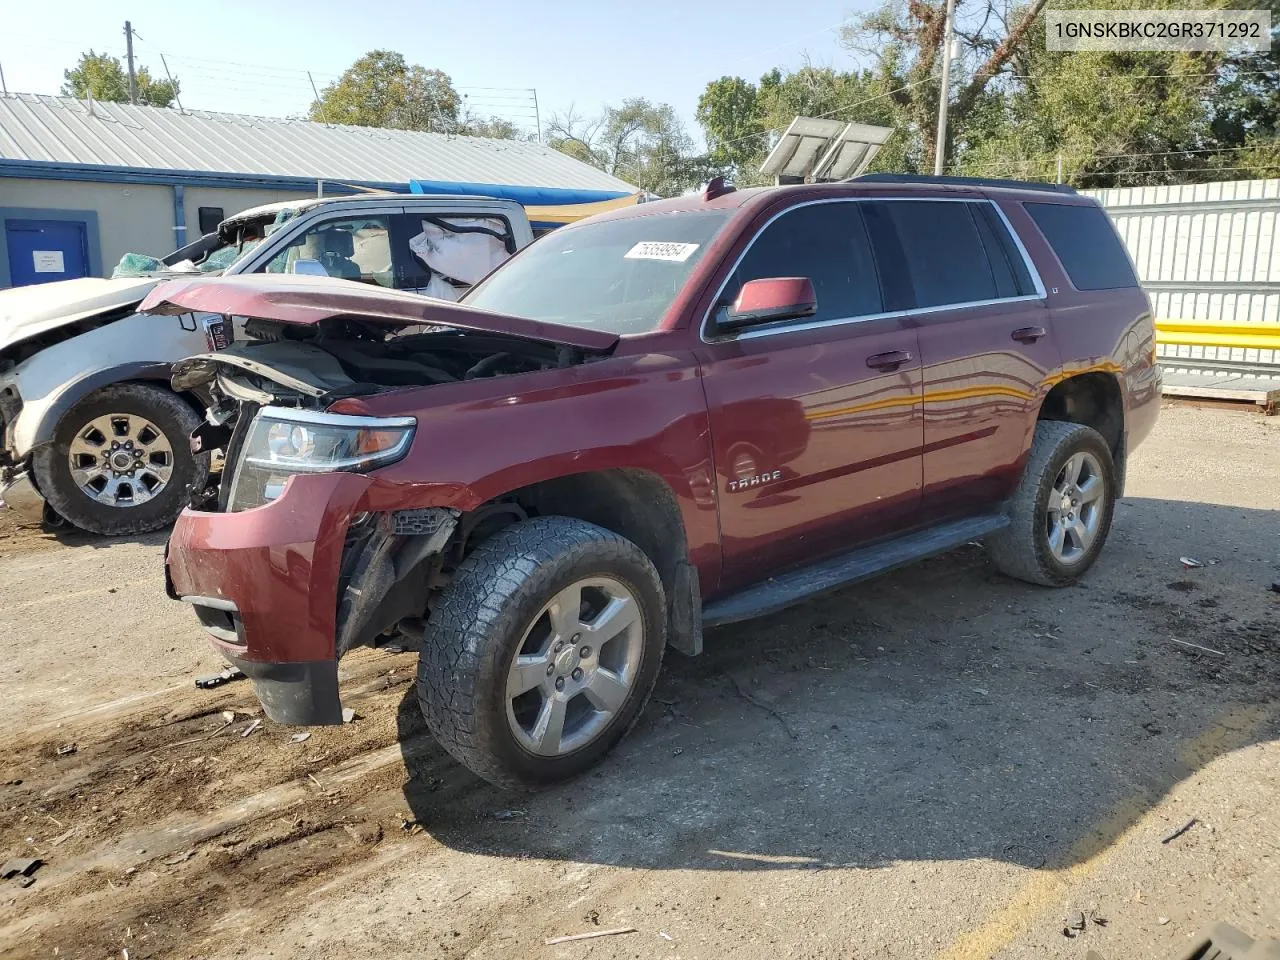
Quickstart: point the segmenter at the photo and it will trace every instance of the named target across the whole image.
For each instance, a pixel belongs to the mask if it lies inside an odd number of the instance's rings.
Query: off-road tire
[[[1117,479],[1111,452],[1102,436],[1088,425],[1061,421],[1039,421],[1023,476],[1008,504],[1010,525],[986,537],[984,542],[987,553],[997,568],[1006,575],[1038,585],[1061,586],[1075,582],[1093,565],[1105,544],[1113,518],[1117,486]],[[1047,510],[1054,483],[1067,460],[1076,452],[1087,451],[1097,458],[1105,485],[1099,529],[1092,543],[1081,558],[1069,565],[1063,564],[1050,550],[1046,524]]]
[[[597,763],[634,726],[656,682],[665,645],[665,600],[662,584],[651,561],[634,543],[598,526],[574,518],[553,516],[528,519],[503,529],[479,545],[458,568],[429,616],[418,672],[417,693],[428,728],[440,744],[463,765],[490,782],[506,787],[536,787],[575,776]],[[597,737],[572,752],[554,757],[538,757],[524,749],[509,726],[505,696],[509,666],[534,618],[550,598],[575,581],[592,576],[608,576],[628,587],[640,606],[645,638],[640,666],[626,702]]]
[[[201,421],[199,416],[182,398],[167,388],[132,382],[111,385],[82,398],[65,413],[54,430],[53,441],[34,452],[32,464],[37,486],[51,508],[69,523],[85,531],[106,536],[138,535],[171,525],[189,501],[189,487],[207,478],[210,466],[209,454],[192,455],[188,437]],[[135,507],[115,507],[94,501],[77,486],[71,475],[67,452],[77,430],[96,417],[122,412],[145,418],[163,432],[173,451],[174,469],[164,488],[152,499]]]

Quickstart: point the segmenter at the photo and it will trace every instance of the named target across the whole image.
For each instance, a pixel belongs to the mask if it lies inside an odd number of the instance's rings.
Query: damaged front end
[[[437,328],[385,336],[349,320],[301,330],[250,318],[245,331],[254,338],[174,365],[173,388],[211,397],[206,421],[191,437],[196,451],[222,452],[223,470],[207,488],[193,493],[192,508],[178,520],[165,557],[171,596],[191,604],[221,653],[250,677],[269,718],[287,724],[336,724],[342,721],[336,662],[354,648],[392,640],[407,648],[420,645],[431,606],[463,555],[460,545],[474,528],[477,517],[405,496],[377,471],[408,456],[418,426],[414,417],[369,417],[329,412],[336,400],[381,392],[561,367],[584,361],[582,349],[505,335]]]

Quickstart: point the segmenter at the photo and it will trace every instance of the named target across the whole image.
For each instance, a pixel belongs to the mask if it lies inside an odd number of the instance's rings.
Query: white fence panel
[[[1239,322],[1280,322],[1280,228],[1280,178],[1177,186],[1121,188],[1085,192],[1097,198],[1111,216],[1130,253],[1158,318]],[[1231,362],[1280,367],[1280,351],[1184,347],[1160,347],[1162,358]]]

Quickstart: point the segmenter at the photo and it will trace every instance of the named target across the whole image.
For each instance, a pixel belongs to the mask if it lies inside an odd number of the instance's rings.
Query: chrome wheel
[[[508,722],[520,745],[540,757],[555,757],[575,751],[595,739],[626,704],[638,674],[644,646],[644,626],[639,602],[629,589],[613,578],[599,577],[579,580],[555,595],[536,616],[524,636],[509,669],[505,699]]]
[[[146,418],[130,414],[109,414],[95,418],[77,430],[68,448],[68,459],[72,479],[83,493],[96,502],[114,507],[133,507],[147,502],[160,493],[170,480],[174,467],[174,454],[171,444],[162,431]]]
[[[1049,548],[1056,560],[1068,565],[1079,562],[1087,553],[1098,535],[1104,514],[1105,481],[1100,463],[1091,452],[1077,452],[1068,458],[1059,473],[1049,494],[1046,527]]]

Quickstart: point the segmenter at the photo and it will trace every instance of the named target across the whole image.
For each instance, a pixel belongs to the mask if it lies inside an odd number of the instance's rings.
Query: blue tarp
[[[563,188],[535,187],[480,183],[414,180],[409,182],[410,193],[422,195],[454,195],[477,196],[512,200],[524,205],[555,205],[591,203],[629,196],[629,192]]]

